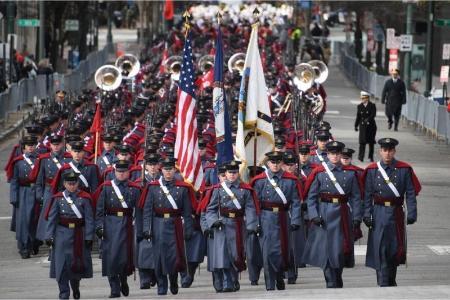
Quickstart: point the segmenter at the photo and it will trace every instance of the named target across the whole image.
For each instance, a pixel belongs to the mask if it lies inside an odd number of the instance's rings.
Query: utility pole
[[[112,44],[113,40],[112,35],[112,11],[111,2],[108,1],[107,4],[108,17],[107,22],[108,31],[107,32],[107,44]]]
[[[14,25],[15,18],[14,13],[15,7],[15,3],[12,1],[8,1],[7,4],[7,34],[14,34],[15,24]],[[12,82],[13,80],[13,56],[14,56],[13,52],[14,48],[13,49],[14,43],[14,35],[10,35],[12,36],[8,42],[10,46],[9,57],[9,81]]]
[[[46,57],[45,48],[45,1],[40,1],[39,4],[39,17],[40,21],[39,34],[39,56],[38,54],[39,59],[42,59]]]
[[[426,53],[426,88],[426,92],[430,92],[432,87],[432,58],[433,40],[433,36],[434,30],[433,26],[434,20],[434,8],[435,4],[434,1],[428,1],[428,11],[427,30]]]
[[[411,52],[409,51],[405,53],[404,60],[404,69],[403,67],[404,81],[408,89],[411,85]],[[411,34],[412,28],[413,5],[413,3],[409,2],[408,2],[407,1],[406,7],[407,11],[406,12],[406,34],[409,35]]]

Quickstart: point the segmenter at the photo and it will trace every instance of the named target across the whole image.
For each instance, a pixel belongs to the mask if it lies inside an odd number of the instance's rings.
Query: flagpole
[[[96,131],[95,141],[95,145],[94,164],[97,164],[98,147],[98,142],[99,138],[98,131]]]
[[[254,149],[253,172],[253,176],[256,176],[257,168],[257,130],[258,126],[257,123],[258,121],[256,117],[256,122],[254,126]],[[253,12],[253,16],[257,19],[256,20],[252,25],[253,29],[257,32],[259,23],[259,15],[260,13],[258,9],[256,7]]]

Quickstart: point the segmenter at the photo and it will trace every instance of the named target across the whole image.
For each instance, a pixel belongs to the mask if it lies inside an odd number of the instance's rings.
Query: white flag
[[[255,165],[254,157],[255,127],[257,133],[256,146],[257,151],[256,158],[256,165],[261,165],[265,157],[265,153],[274,150],[274,137],[273,128],[268,96],[261,59],[258,47],[258,25],[253,25],[245,62],[243,77],[242,76],[239,100],[238,129],[236,139],[236,156],[242,162],[240,171],[242,180],[248,181],[247,167]]]

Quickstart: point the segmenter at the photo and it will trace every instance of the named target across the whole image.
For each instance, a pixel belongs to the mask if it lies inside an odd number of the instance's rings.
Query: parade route
[[[411,163],[415,170],[422,184],[422,191],[418,199],[418,220],[416,224],[408,227],[408,264],[399,268],[397,278],[398,287],[380,288],[376,285],[375,271],[364,266],[367,229],[362,226],[365,237],[356,243],[356,266],[352,269],[343,269],[344,288],[339,290],[326,290],[321,269],[310,267],[299,269],[299,278],[296,285],[286,285],[286,290],[266,292],[262,276],[258,286],[251,286],[245,271],[241,276],[241,291],[230,294],[216,294],[212,286],[211,275],[203,264],[190,289],[180,289],[178,296],[169,295],[165,298],[246,298],[265,299],[276,298],[319,299],[329,298],[336,299],[400,299],[450,299],[450,209],[449,201],[450,189],[449,183],[450,155],[449,147],[444,144],[439,144],[416,132],[405,123],[401,124],[398,132],[388,131],[383,104],[376,102],[378,111],[376,119],[378,127],[377,138],[391,137],[399,140],[400,144],[397,150],[397,159]],[[48,278],[50,264],[45,261],[44,253],[25,260],[21,259],[17,251],[14,234],[9,231],[11,207],[9,203],[9,187],[2,167],[0,175],[0,239],[2,243],[0,250],[0,298],[10,299],[39,298],[56,298],[58,294],[56,280]],[[360,91],[334,66],[330,66],[330,75],[324,85],[328,95],[328,112],[324,119],[332,124],[331,131],[335,139],[343,142],[349,147],[357,149],[358,134],[354,130],[354,122]],[[96,257],[93,262],[94,266],[94,278],[81,280],[81,298],[106,298],[109,294],[109,286],[106,278],[101,276],[101,261]],[[153,298],[157,297],[155,288],[140,291],[138,282],[129,277],[130,298]],[[12,138],[0,145],[0,166],[4,166],[12,146],[17,142],[17,138]],[[364,168],[368,163],[354,162]]]

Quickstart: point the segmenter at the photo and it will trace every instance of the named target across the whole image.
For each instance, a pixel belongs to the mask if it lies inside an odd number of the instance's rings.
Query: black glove
[[[252,235],[252,234],[256,235],[256,230],[247,230],[247,235]]]
[[[290,224],[290,230],[293,231],[297,231],[300,227],[300,225],[296,224]]]
[[[319,226],[323,226],[324,224],[324,220],[320,217],[316,217],[311,220],[315,225]]]
[[[303,211],[307,211],[308,207],[306,202],[302,202],[301,205],[301,210]]]
[[[363,220],[364,223],[369,229],[373,227],[373,223],[370,217],[364,217]]]
[[[214,238],[214,231],[212,230],[206,229],[204,232],[205,237],[212,239]]]
[[[193,232],[190,232],[184,231],[184,240],[188,241],[189,240],[191,239],[193,234],[191,233]]]
[[[262,229],[261,225],[258,224],[255,231],[256,235],[256,236],[260,236],[262,233]]]
[[[222,220],[218,220],[214,222],[212,226],[214,228],[218,228],[216,229],[220,230],[222,229],[224,225]]]
[[[85,241],[85,246],[90,250],[92,250],[92,246],[93,242],[92,240],[85,240],[84,243]]]
[[[355,131],[357,132],[358,131],[358,127],[355,127]]]
[[[415,223],[416,221],[416,220],[409,218],[407,218],[407,225],[411,225]]]
[[[143,234],[143,239],[150,240],[152,239],[152,235],[150,231],[144,231]]]
[[[104,231],[102,227],[100,227],[96,229],[96,235],[99,239],[103,239],[104,235]]]
[[[361,221],[359,220],[353,220],[353,228],[359,228],[361,224]]]
[[[52,247],[54,244],[54,239],[52,238],[45,240],[45,242],[48,247]]]

